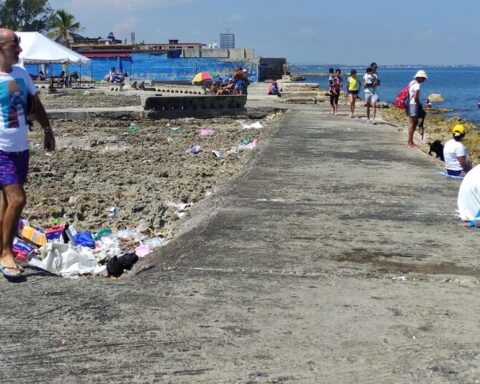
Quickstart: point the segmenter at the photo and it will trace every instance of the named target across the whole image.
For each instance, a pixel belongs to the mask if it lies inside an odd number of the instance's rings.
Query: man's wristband
[[[49,126],[47,127],[45,127],[44,130],[45,133],[53,133],[53,129]]]

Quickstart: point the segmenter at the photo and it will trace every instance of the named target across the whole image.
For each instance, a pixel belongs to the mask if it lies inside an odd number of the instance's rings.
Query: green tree
[[[50,19],[50,27],[49,36],[65,46],[70,47],[70,43],[73,39],[72,34],[83,30],[79,22],[77,22],[74,16],[64,10],[60,9],[55,12]]]
[[[52,10],[47,0],[5,0],[0,2],[0,24],[2,27],[11,29],[15,31],[40,31],[49,29],[49,21],[52,14]]]

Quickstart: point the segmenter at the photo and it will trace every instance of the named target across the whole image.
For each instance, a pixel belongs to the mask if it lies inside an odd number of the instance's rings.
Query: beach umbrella
[[[206,71],[202,71],[202,72],[197,73],[192,80],[192,83],[200,83],[204,81],[208,81],[212,80],[212,79],[211,75],[207,72]]]

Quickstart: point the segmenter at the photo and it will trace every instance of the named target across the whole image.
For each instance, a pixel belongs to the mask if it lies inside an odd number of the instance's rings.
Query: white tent
[[[15,32],[20,38],[22,51],[20,54],[20,63],[27,64],[44,64],[49,63],[72,64],[89,64],[91,60],[80,54],[54,41],[38,32]]]

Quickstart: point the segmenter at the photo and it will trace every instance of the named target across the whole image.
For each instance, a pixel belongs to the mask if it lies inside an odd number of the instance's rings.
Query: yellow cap
[[[455,136],[464,135],[465,135],[466,132],[464,126],[460,124],[458,124],[453,127],[452,131]]]

